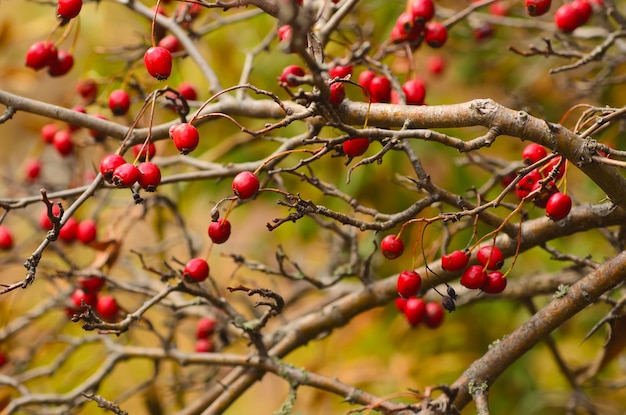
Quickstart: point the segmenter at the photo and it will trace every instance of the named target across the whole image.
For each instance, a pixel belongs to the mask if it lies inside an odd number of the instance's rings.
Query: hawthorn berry
[[[365,90],[369,92],[370,85],[372,80],[377,76],[375,72],[370,70],[365,70],[359,74],[358,81],[358,82]]]
[[[195,351],[198,353],[211,353],[216,349],[212,340],[207,338],[202,338],[197,340],[195,344]]]
[[[478,289],[482,288],[485,284],[487,280],[487,275],[483,268],[483,266],[479,265],[472,265],[467,268],[463,273],[460,280],[461,285],[469,289]]]
[[[546,215],[551,219],[555,221],[561,220],[567,216],[571,210],[572,204],[571,198],[567,195],[559,192],[555,192],[557,193],[552,194],[548,200],[546,206]]]
[[[394,303],[395,306],[398,311],[403,313],[408,299],[400,297],[396,297],[398,298],[395,298]]]
[[[57,124],[51,123],[43,126],[40,131],[41,136],[45,143],[52,143],[54,138],[54,136],[58,130]]]
[[[204,317],[199,319],[196,327],[196,338],[199,339],[207,338],[213,335],[217,326],[216,320],[210,317]]]
[[[425,23],[431,20],[434,16],[435,10],[435,6],[432,0],[412,0],[410,4],[410,11],[413,16],[414,21],[418,23]]]
[[[416,40],[419,35],[422,31],[423,27],[423,23],[416,23],[411,12],[404,12],[398,17],[390,35],[391,42],[397,43]]]
[[[171,53],[175,53],[181,50],[183,48],[182,47],[179,41],[176,37],[176,36],[170,34],[165,36],[159,41],[157,46],[165,49]]]
[[[522,154],[522,158],[525,164],[530,165],[535,163],[547,156],[547,150],[542,146],[536,143],[530,143],[523,149]]]
[[[57,50],[53,43],[49,41],[40,41],[31,45],[26,54],[26,66],[36,70],[39,70],[49,66],[55,62],[57,58]]]
[[[72,153],[74,146],[72,140],[71,133],[66,130],[60,130],[56,132],[53,138],[53,144],[58,153],[62,156],[66,156]]]
[[[26,179],[31,182],[36,180],[40,177],[41,169],[41,161],[38,159],[30,159],[26,161],[24,168]]]
[[[382,239],[381,244],[381,251],[384,257],[388,259],[393,259],[397,258],[403,254],[404,248],[403,240],[395,235],[387,235]]]
[[[433,21],[426,23],[424,30],[424,40],[430,47],[435,48],[439,48],[443,46],[446,42],[448,37],[448,30],[442,23]]]
[[[197,92],[195,87],[189,82],[184,81],[179,84],[179,85],[177,89],[180,94],[187,100],[189,101],[193,101],[197,99]]]
[[[421,323],[425,319],[426,313],[426,303],[422,299],[415,297],[410,297],[406,302],[403,311],[404,316],[412,327],[415,327]]]
[[[345,98],[345,88],[342,82],[334,82],[329,86],[330,90],[330,94],[329,101],[333,106],[337,106],[341,104]]]
[[[390,102],[391,96],[391,82],[387,77],[380,75],[373,78],[369,84],[368,90],[370,94],[372,102],[386,103]]]
[[[59,50],[57,54],[56,59],[51,62],[49,66],[47,71],[49,75],[55,77],[62,76],[68,73],[72,68],[74,64],[74,59],[72,55],[67,51],[63,50]]]
[[[125,163],[126,163],[125,159],[119,154],[111,153],[113,154],[107,154],[101,161],[99,167],[100,172],[108,183],[112,182],[113,176],[115,169]]]
[[[303,68],[297,65],[289,65],[284,68],[281,74],[278,79],[281,86],[295,87],[302,83],[298,80],[294,79],[293,77],[302,77],[306,74]]]
[[[79,222],[76,232],[76,237],[80,242],[84,244],[88,244],[96,240],[97,236],[97,227],[96,222],[92,219],[86,219]]]
[[[399,275],[397,281],[397,290],[398,294],[402,297],[407,298],[417,295],[421,286],[421,277],[418,272],[414,271],[402,271]]]
[[[65,224],[60,228],[58,238],[67,243],[71,243],[75,241],[77,233],[78,225],[78,220],[73,217],[69,217]]]
[[[138,182],[141,188],[142,188],[149,192],[154,192],[161,181],[161,175],[160,168],[155,164],[151,162],[141,162],[137,168],[140,174],[138,178]]]
[[[527,196],[532,190],[534,186],[538,181],[542,179],[542,177],[538,170],[535,169],[527,174],[516,184],[515,189],[516,194],[520,200]]]
[[[480,248],[477,253],[476,257],[480,264],[489,270],[498,270],[503,266],[504,262],[504,256],[501,251],[497,246],[487,245]]]
[[[47,207],[44,207],[41,212],[39,219],[39,225],[42,230],[47,231],[51,230],[54,227],[48,215]],[[52,214],[58,218],[60,214],[60,208],[55,202],[52,206]]]
[[[553,181],[550,181],[542,186],[539,182],[535,183],[532,189],[532,193],[533,192],[538,189],[540,189],[538,193],[533,197],[533,203],[538,207],[545,209],[548,200],[550,196],[554,193],[558,191],[558,190]]]
[[[539,16],[543,15],[548,12],[551,6],[551,0],[526,0],[525,5],[527,12],[530,16]]]
[[[425,303],[425,315],[424,322],[426,326],[433,329],[438,327],[442,324],[445,317],[444,309],[442,305],[437,302],[433,301]]]
[[[175,146],[181,154],[186,155],[195,149],[199,143],[199,134],[197,129],[192,125],[188,123],[179,123],[169,128],[169,136],[173,141]]]
[[[226,219],[218,219],[217,221],[211,222],[209,226],[207,231],[209,236],[213,243],[217,244],[221,244],[225,242],[229,239],[231,232],[231,226],[230,222]]]
[[[100,291],[104,287],[106,280],[97,276],[93,276],[89,277],[82,277],[78,279],[78,283],[80,287],[84,292],[91,293],[96,293]]]
[[[576,8],[570,3],[567,3],[560,6],[555,13],[554,18],[555,23],[558,29],[563,32],[568,33],[573,31],[577,28],[581,26],[584,18],[580,11]]]
[[[112,178],[112,182],[116,187],[121,188],[129,188],[138,181],[141,174],[137,167],[134,164],[125,162],[117,167],[113,172]]]
[[[434,75],[438,75],[442,74],[445,69],[446,64],[445,60],[442,56],[438,55],[431,55],[427,60],[427,68],[430,73]]]
[[[93,292],[87,292],[79,288],[78,288],[72,293],[70,298],[72,302],[76,309],[82,308],[82,302],[90,306],[95,307],[98,299],[97,293]]]
[[[504,2],[498,1],[494,1],[496,2],[492,3],[488,6],[488,10],[491,15],[498,16],[502,17],[507,15],[508,11],[508,10],[507,6],[502,3]]]
[[[112,113],[116,116],[122,116],[126,114],[129,110],[131,102],[129,93],[122,89],[116,89],[111,92],[108,99],[108,106]]]
[[[580,16],[580,24],[581,26],[587,23],[593,12],[592,7],[588,0],[574,0],[571,4],[574,9],[576,9]]]
[[[329,75],[331,79],[334,78],[345,78],[351,75],[352,74],[353,66],[353,65],[348,64],[350,65],[337,65],[330,69],[329,70]]]
[[[4,225],[0,225],[0,250],[10,250],[13,246],[13,239],[12,234],[9,229],[5,226]]]
[[[80,13],[82,6],[82,0],[58,0],[57,11],[57,15],[63,18],[67,19],[71,19],[75,17]]]
[[[141,144],[137,144],[132,147],[133,157],[142,162],[148,160],[153,159],[156,154],[156,147],[154,143],[150,142],[147,146],[146,143]]]
[[[468,263],[470,258],[470,254],[460,250],[456,250],[448,254],[443,255],[441,258],[441,265],[444,270],[453,272],[455,271],[459,271],[466,267]]]
[[[279,42],[287,41],[291,39],[292,33],[292,29],[290,25],[283,25],[278,28],[277,31]]]
[[[98,297],[96,304],[96,310],[100,317],[105,321],[110,321],[114,320],[117,316],[119,312],[119,308],[115,298],[110,295],[102,295]]]
[[[183,277],[193,282],[199,282],[203,281],[208,277],[209,273],[209,265],[204,259],[200,258],[193,258],[187,262],[183,270]]]
[[[497,294],[503,292],[507,284],[507,280],[504,276],[500,271],[493,271],[488,273],[487,274],[487,279],[485,285],[481,288],[485,293],[492,294]]]
[[[551,174],[553,170],[557,169],[557,165],[561,164],[562,156],[560,156],[553,159],[541,169],[541,173],[546,177],[547,177]],[[565,167],[563,163],[556,172],[555,180],[562,178],[565,173]]]
[[[244,171],[237,174],[234,178],[232,182],[232,188],[236,196],[240,199],[244,200],[249,199],[256,195],[259,189],[260,185],[259,178],[253,173],[248,171]]]
[[[83,79],[85,80],[80,80],[77,84],[75,88],[78,93],[87,103],[91,103],[96,99],[98,91],[98,87],[96,81],[92,79]]]
[[[149,48],[144,55],[144,63],[147,70],[150,75],[158,80],[165,80],[170,76],[172,68],[172,54],[166,49],[159,46],[155,46]]]
[[[356,157],[364,154],[367,150],[371,141],[368,138],[360,137],[356,138],[349,139],[343,142],[342,146],[344,154],[350,157]]]
[[[402,90],[406,97],[406,103],[410,105],[422,105],[424,102],[426,91],[424,83],[420,80],[416,79],[408,80],[402,85]]]

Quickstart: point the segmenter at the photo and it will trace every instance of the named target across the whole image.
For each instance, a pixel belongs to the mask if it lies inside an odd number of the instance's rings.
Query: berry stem
[[[154,16],[151,23],[151,35],[152,47],[156,47],[155,31],[156,25],[156,21],[161,0],[157,0],[157,2],[154,8]]]
[[[253,174],[257,175],[264,167],[272,161],[278,158],[294,153],[302,153],[302,152],[311,154],[315,155],[324,149],[323,147],[316,149],[295,149],[289,150],[275,154],[266,159],[253,173]]]
[[[148,127],[148,131],[146,139],[143,144],[140,151],[137,154],[133,162],[134,165],[137,165],[139,159],[142,155],[143,151],[150,142],[151,138],[152,131],[156,100],[157,94],[153,94],[150,102],[151,104],[150,109],[150,113]],[[146,151],[145,158],[146,162],[150,161],[149,160],[149,151]],[[143,108],[147,107],[145,103]]]

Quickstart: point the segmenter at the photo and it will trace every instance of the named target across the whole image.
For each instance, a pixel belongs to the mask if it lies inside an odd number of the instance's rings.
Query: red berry
[[[52,64],[56,61],[57,55],[57,50],[53,43],[48,41],[41,41],[33,44],[28,50],[26,56],[26,66],[36,70],[39,70]]]
[[[8,358],[6,354],[0,351],[0,367],[4,366],[8,361]]]
[[[580,16],[580,25],[584,25],[588,21],[592,14],[593,10],[591,5],[588,0],[575,0],[571,3],[573,8],[577,10]]]
[[[420,80],[416,79],[405,81],[405,83],[402,86],[402,90],[406,96],[406,103],[410,105],[422,105],[424,102],[426,91],[424,83]]]
[[[213,243],[217,244],[221,244],[227,241],[231,233],[231,225],[229,221],[225,219],[220,219],[217,221],[211,222],[208,228],[208,234]]]
[[[285,67],[282,72],[278,79],[281,86],[295,87],[301,84],[300,81],[291,77],[301,77],[305,75],[304,69],[297,65],[290,65]]]
[[[480,248],[477,253],[476,257],[480,264],[485,267],[489,270],[495,270],[499,269],[503,266],[504,262],[504,256],[501,251],[497,246],[487,245]]]
[[[425,24],[424,35],[424,40],[430,47],[435,48],[439,48],[443,46],[446,42],[448,37],[448,32],[446,27],[442,23],[436,22],[429,22]]]
[[[8,250],[12,248],[13,246],[13,238],[11,233],[7,227],[2,225],[0,225],[0,250]]]
[[[50,231],[53,227],[52,223],[48,215],[47,207],[44,207],[41,212],[39,219],[39,224],[41,229],[45,231]],[[60,214],[60,210],[57,204],[53,204],[52,207],[52,211],[53,215],[58,217]]]
[[[249,199],[253,197],[258,192],[260,185],[259,178],[253,173],[248,171],[244,171],[237,174],[234,178],[232,182],[232,188],[236,196],[243,200]]]
[[[112,182],[113,174],[116,168],[127,162],[121,155],[115,154],[108,154],[101,160],[100,164],[99,169],[104,178],[108,182]]]
[[[404,307],[403,312],[406,318],[410,325],[414,327],[420,324],[425,319],[426,313],[426,303],[422,299],[415,297],[410,297],[406,302]]]
[[[96,240],[97,234],[97,227],[96,222],[92,219],[85,219],[87,220],[80,221],[77,228],[76,236],[79,241],[84,244],[88,244]]]
[[[438,55],[433,55],[428,58],[427,63],[427,67],[429,72],[435,75],[440,75],[445,69],[445,60],[442,56]]]
[[[439,327],[443,322],[445,315],[443,306],[438,302],[433,302],[425,303],[425,316],[424,321],[427,326],[428,327],[433,329]]]
[[[353,66],[351,65],[344,65],[346,66],[337,65],[330,69],[329,70],[329,75],[331,79],[334,78],[345,78],[351,75],[352,74]]]
[[[391,83],[389,79],[381,75],[373,78],[370,83],[368,88],[371,98],[372,102],[376,102],[385,103],[389,102],[391,98]]]
[[[116,116],[122,116],[126,114],[129,110],[131,102],[130,99],[130,95],[124,90],[120,89],[116,89],[111,92],[109,96],[108,102],[108,106],[112,113]]]
[[[370,85],[372,80],[377,76],[375,72],[369,70],[365,70],[359,74],[358,81],[359,84],[369,92]]]
[[[527,165],[531,165],[547,156],[547,150],[542,146],[538,144],[534,143],[530,143],[523,149],[522,154],[522,159]]]
[[[54,136],[53,141],[53,145],[60,155],[65,156],[70,155],[73,151],[73,144],[71,134],[68,130],[59,130]]]
[[[25,169],[26,179],[31,182],[36,180],[39,178],[41,170],[41,163],[39,159],[28,159],[25,164]]]
[[[172,54],[166,49],[159,46],[151,47],[145,52],[144,61],[145,66],[150,75],[158,80],[165,80],[170,76],[172,68]]]
[[[181,123],[171,126],[169,134],[179,152],[184,155],[189,153],[195,149],[199,143],[199,134],[197,129],[193,125],[186,123]]]
[[[133,157],[140,161],[144,161],[152,159],[156,154],[156,146],[151,142],[148,144],[137,144],[132,147]]]
[[[138,180],[139,185],[144,189],[149,192],[154,192],[161,181],[161,175],[160,168],[155,164],[151,162],[142,162],[138,167],[140,174]]]
[[[460,280],[461,285],[467,288],[472,289],[479,289],[483,287],[486,283],[487,277],[486,273],[481,265],[472,265],[467,268],[463,273]]]
[[[423,28],[423,23],[420,22],[416,23],[415,20],[410,12],[403,12],[397,19],[390,36],[391,40],[395,43],[406,41],[411,41],[417,39]]]
[[[583,17],[578,9],[576,9],[571,3],[566,3],[559,7],[555,13],[554,20],[556,25],[559,30],[566,33],[571,32],[582,25],[583,21]]]
[[[394,303],[397,310],[403,313],[408,299],[400,297],[396,297],[398,298],[395,298]]]
[[[475,28],[472,33],[473,36],[476,41],[483,41],[490,38],[493,34],[494,32],[494,28],[491,24],[487,22]]]
[[[40,133],[45,143],[52,143],[54,138],[54,136],[58,130],[58,128],[55,124],[51,123],[43,126]]]
[[[96,99],[98,91],[98,87],[96,82],[92,79],[85,79],[79,81],[76,86],[76,90],[81,97],[88,103],[92,102]]]
[[[175,53],[181,50],[183,48],[182,47],[179,41],[175,36],[170,34],[162,38],[158,43],[158,47],[164,48],[165,49],[171,53]]]
[[[527,196],[532,190],[534,186],[538,181],[542,179],[542,177],[538,170],[533,170],[527,174],[516,184],[515,191],[517,196],[521,199]]]
[[[80,13],[82,6],[82,0],[58,0],[57,11],[58,16],[62,17],[66,19],[71,19],[75,17]]]
[[[411,297],[417,295],[421,286],[421,276],[417,272],[413,271],[402,271],[399,275],[397,281],[397,288],[398,294],[402,297],[406,298]]]
[[[561,220],[567,216],[571,210],[572,204],[571,198],[568,195],[558,192],[551,195],[546,205],[546,213],[549,218],[555,221]]]
[[[370,141],[368,138],[358,137],[360,138],[355,138],[344,141],[342,145],[343,151],[347,156],[352,157],[356,157],[361,155],[365,153],[369,147]]]
[[[82,306],[82,301],[87,305],[94,307],[96,305],[98,297],[97,293],[89,293],[79,288],[73,292],[71,296],[71,300],[76,309],[80,309]]]
[[[78,283],[83,291],[89,293],[97,293],[104,287],[106,280],[97,276],[93,276],[91,277],[82,277],[78,279]]]
[[[467,266],[470,257],[469,253],[459,250],[457,250],[445,255],[441,256],[441,264],[443,269],[447,271],[460,271]]]
[[[112,178],[112,182],[116,187],[121,188],[129,188],[138,181],[141,174],[137,167],[134,164],[125,162],[116,168],[113,172]]]
[[[410,4],[410,10],[413,17],[416,22],[420,22],[424,23],[430,20],[434,17],[435,10],[435,6],[432,0],[412,0]]]
[[[69,52],[64,50],[59,50],[56,57],[49,65],[48,74],[54,77],[62,76],[68,73],[72,69],[74,62],[74,58]]]
[[[491,15],[498,16],[505,16],[508,12],[508,8],[502,3],[504,2],[496,1],[488,6],[488,10]]]
[[[195,346],[195,351],[198,353],[212,353],[215,349],[213,341],[211,339],[203,338],[197,340]]]
[[[551,4],[551,0],[525,0],[525,4],[527,12],[530,16],[540,16],[548,12],[550,8]]]
[[[538,181],[533,187],[532,192],[536,191],[538,189],[542,189],[533,197],[533,203],[538,207],[545,209],[548,200],[550,196],[554,193],[558,191],[553,181],[548,182],[542,186]]]
[[[203,281],[208,277],[209,273],[209,265],[204,259],[200,258],[193,258],[187,262],[184,268],[183,273],[183,277],[194,282],[199,282]]]
[[[335,82],[330,85],[330,94],[329,101],[333,106],[337,106],[341,104],[345,98],[345,88],[342,82]]]
[[[397,258],[402,255],[404,250],[404,246],[402,240],[394,235],[387,235],[382,239],[381,244],[381,251],[384,257],[388,259],[393,259]]]
[[[197,99],[197,92],[195,88],[191,83],[184,81],[182,82],[181,82],[177,89],[180,94],[187,100],[189,101],[193,101]]]
[[[196,338],[199,339],[207,338],[213,335],[217,326],[217,322],[213,318],[207,317],[202,317],[198,322],[196,328]]]
[[[492,294],[496,294],[501,293],[505,289],[507,284],[507,280],[504,276],[500,271],[494,271],[487,273],[487,280],[485,284],[482,289],[485,293]]]
[[[66,243],[70,243],[75,241],[77,233],[78,225],[78,220],[71,216],[61,228],[59,232],[59,238]]]
[[[96,310],[100,317],[105,321],[110,321],[114,320],[117,316],[119,312],[119,308],[115,298],[109,295],[102,295],[98,297],[96,305]]]
[[[561,162],[562,156],[560,156],[553,159],[545,166],[540,170],[544,177],[548,177],[551,173]],[[565,173],[565,163],[559,167],[556,173],[555,180],[562,178]]]
[[[280,42],[287,41],[291,38],[292,34],[292,29],[290,25],[284,25],[279,27],[277,31],[278,35],[278,38]]]

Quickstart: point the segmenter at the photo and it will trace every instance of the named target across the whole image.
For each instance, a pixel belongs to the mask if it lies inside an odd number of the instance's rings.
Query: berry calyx
[[[445,316],[444,308],[440,303],[432,301],[425,304],[425,315],[424,322],[426,326],[432,329],[439,327],[443,323]]]
[[[225,219],[220,219],[214,222],[211,222],[208,228],[208,235],[214,244],[221,244],[225,242],[229,239],[231,232],[231,225],[229,221]]]
[[[421,323],[425,319],[426,313],[426,303],[422,299],[415,297],[410,297],[406,302],[403,311],[404,316],[412,327],[415,327]]]
[[[297,65],[290,65],[285,67],[282,72],[278,79],[281,86],[295,87],[302,83],[298,80],[293,77],[304,77],[305,73],[304,69]]]
[[[482,288],[485,284],[487,280],[487,275],[483,268],[483,266],[479,265],[472,265],[467,268],[463,273],[460,280],[461,285],[469,289],[478,289]]]
[[[439,48],[443,46],[446,42],[448,37],[448,30],[441,22],[427,22],[424,29],[424,40],[430,47],[435,48]]]
[[[141,174],[137,167],[134,164],[125,162],[116,168],[113,172],[112,178],[112,182],[116,187],[121,188],[129,188],[138,181]]]
[[[198,322],[196,328],[196,339],[202,339],[207,338],[214,334],[217,324],[216,320],[212,318],[208,317],[202,317]]]
[[[480,248],[477,253],[476,257],[480,264],[489,270],[498,270],[503,266],[504,262],[504,256],[499,248],[495,246],[491,245],[487,245]]]
[[[381,244],[381,251],[384,257],[388,259],[393,259],[397,258],[403,254],[404,248],[403,240],[395,235],[387,235],[382,239]]]
[[[548,12],[550,8],[551,4],[551,0],[525,0],[525,4],[527,12],[530,16],[540,16]]]
[[[571,198],[568,195],[558,192],[551,195],[547,202],[546,207],[546,214],[551,220],[557,221],[563,219],[568,215],[571,210],[572,204]]]
[[[151,162],[142,162],[137,168],[140,174],[138,180],[139,186],[149,192],[154,192],[161,181],[161,175],[160,168],[155,164]]]
[[[350,157],[356,157],[361,155],[365,153],[369,147],[370,141],[368,138],[361,137],[349,139],[343,142],[342,146],[344,154]]]
[[[112,153],[105,156],[101,161],[99,167],[100,172],[103,176],[106,181],[110,183],[112,182],[113,174],[116,168],[127,162],[121,155]]]
[[[49,41],[41,41],[33,44],[28,50],[26,54],[26,66],[36,70],[42,69],[54,63],[57,58],[57,50],[53,43]]]
[[[102,295],[98,297],[96,304],[96,310],[100,317],[105,321],[113,321],[117,316],[119,312],[119,308],[115,298],[109,295]]]
[[[57,11],[57,15],[63,18],[67,19],[71,19],[75,17],[80,13],[82,6],[82,0],[58,0]]]
[[[482,291],[489,294],[497,294],[503,292],[507,284],[507,280],[504,276],[500,271],[493,271],[488,273],[487,274],[487,279],[485,284],[482,288]]]
[[[97,227],[96,222],[92,219],[86,219],[79,222],[76,233],[76,236],[79,241],[84,244],[88,244],[96,240],[97,234]]]
[[[0,225],[0,250],[10,250],[13,246],[13,239],[12,234],[9,229],[5,226],[4,225]]]
[[[443,255],[441,258],[441,265],[444,270],[453,272],[455,271],[459,271],[466,267],[469,261],[470,257],[469,253],[460,250],[456,250],[448,254]]]
[[[248,171],[244,171],[237,174],[234,178],[232,182],[232,188],[236,196],[240,199],[244,200],[249,199],[256,195],[259,189],[260,185],[259,178],[253,173]]]
[[[547,150],[542,146],[538,144],[534,143],[530,143],[523,149],[522,154],[522,158],[525,164],[530,165],[535,163],[547,156]]]
[[[199,134],[197,129],[192,125],[188,123],[180,123],[172,126],[169,130],[169,136],[173,141],[175,146],[181,154],[186,155],[195,149],[199,143]]]
[[[172,54],[166,49],[159,46],[155,46],[149,48],[144,55],[144,63],[147,70],[150,75],[158,80],[165,80],[170,76],[172,68]]]
[[[116,116],[121,116],[125,115],[128,111],[130,107],[130,96],[126,90],[118,89],[111,92],[108,99],[108,106],[112,113]]]
[[[398,293],[401,297],[408,298],[417,295],[421,286],[421,276],[415,271],[402,271],[399,275],[397,281],[397,289]]]
[[[183,270],[183,278],[187,279],[193,282],[202,282],[208,277],[209,273],[209,265],[204,259],[200,258],[193,258],[187,262]]]

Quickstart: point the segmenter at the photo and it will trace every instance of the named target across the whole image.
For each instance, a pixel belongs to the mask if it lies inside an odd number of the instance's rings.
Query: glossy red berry
[[[82,6],[82,0],[58,0],[57,11],[57,15],[66,19],[71,19],[75,17],[80,13]]]
[[[306,74],[303,68],[297,65],[289,65],[284,68],[281,74],[278,79],[281,86],[295,87],[302,83],[298,80],[293,77],[302,77]]]
[[[544,177],[548,177],[552,172],[561,162],[562,156],[560,156],[553,159],[541,169],[541,172]],[[558,169],[554,178],[556,180],[562,178],[565,173],[565,163],[563,163]]]
[[[397,281],[397,291],[400,296],[406,298],[414,296],[419,292],[421,285],[421,276],[415,271],[402,271],[399,275]]]
[[[196,338],[199,339],[207,338],[213,335],[217,326],[216,320],[210,317],[202,317],[198,322],[196,328]]]
[[[197,339],[197,340],[195,344],[195,351],[198,353],[211,353],[216,349],[212,340],[207,338],[203,338],[201,339]]]
[[[71,216],[61,228],[59,232],[59,239],[67,243],[71,243],[75,241],[77,233],[78,225],[78,220]]]
[[[13,246],[13,239],[12,234],[9,229],[5,226],[4,225],[0,225],[0,250],[10,250]]]
[[[331,79],[334,78],[345,78],[351,75],[352,74],[353,66],[351,65],[347,65],[343,66],[341,65],[337,65],[330,69],[329,70],[329,75]]]
[[[410,4],[410,11],[413,16],[414,20],[419,23],[424,23],[431,20],[434,16],[435,10],[435,6],[432,0],[412,0]]]
[[[141,162],[137,168],[140,173],[138,180],[139,186],[149,192],[154,192],[160,183],[161,181],[161,172],[159,167],[155,164],[151,162]]]
[[[424,83],[420,80],[416,79],[412,79],[405,82],[402,86],[402,90],[406,97],[406,103],[410,105],[422,105],[424,102],[426,91]]]
[[[494,32],[494,26],[489,23],[490,22],[485,22],[485,23],[475,28],[472,33],[473,37],[476,41],[481,42],[491,38]]]
[[[522,158],[524,162],[528,165],[534,164],[535,163],[547,156],[547,150],[542,146],[538,144],[534,143],[530,143],[523,149],[522,154]]]
[[[373,78],[370,83],[368,88],[371,98],[372,102],[386,103],[390,102],[391,96],[391,83],[389,79],[381,75]]]
[[[433,302],[427,302],[425,305],[425,315],[424,322],[426,326],[433,329],[439,327],[443,323],[445,316],[444,307],[438,302]]]
[[[188,123],[180,123],[172,126],[169,130],[169,135],[178,151],[184,155],[189,153],[197,147],[199,143],[199,134],[197,129],[192,125]]]
[[[36,180],[40,177],[41,169],[41,161],[38,159],[30,159],[26,161],[24,168],[27,181],[32,182]]]
[[[115,298],[110,295],[100,295],[97,300],[96,305],[96,310],[100,317],[105,321],[113,321],[117,316],[119,312],[119,308]]]
[[[492,294],[497,294],[503,292],[507,284],[507,280],[504,276],[500,271],[493,271],[488,273],[487,274],[487,280],[485,284],[482,289],[485,293]]]
[[[193,101],[197,99],[197,92],[195,87],[189,82],[184,81],[182,82],[181,82],[177,89],[180,94],[187,100],[189,101]]]
[[[111,92],[108,99],[108,106],[112,113],[116,116],[122,116],[126,114],[129,110],[131,102],[129,93],[124,90],[120,89],[116,89]]]
[[[53,227],[52,223],[48,215],[47,207],[44,207],[41,212],[39,219],[39,225],[42,230],[47,231],[52,229]],[[52,211],[53,215],[58,217],[60,214],[60,210],[57,204],[53,204],[52,207]]]
[[[382,239],[381,244],[381,251],[384,257],[388,259],[393,259],[397,258],[401,256],[404,250],[404,245],[402,240],[394,235],[387,235]]]
[[[137,167],[134,164],[125,162],[116,168],[113,172],[112,178],[112,182],[116,187],[121,188],[129,188],[138,181],[141,174]]]
[[[483,287],[487,281],[487,277],[486,273],[481,265],[472,265],[467,268],[463,273],[460,280],[461,285],[467,288],[472,289],[479,289]]]
[[[367,150],[371,141],[368,138],[360,137],[358,138],[349,139],[343,142],[342,146],[344,154],[350,157],[356,157],[364,154]]]
[[[501,251],[497,246],[487,245],[480,248],[477,253],[476,257],[480,264],[485,267],[489,270],[495,270],[499,269],[503,266],[504,262],[504,256]]]
[[[525,4],[527,12],[530,16],[540,16],[548,12],[550,8],[551,4],[551,0],[525,0]]]
[[[106,280],[97,276],[93,276],[89,277],[82,277],[78,279],[78,283],[80,287],[84,292],[91,293],[96,293],[100,291],[104,287]]]
[[[427,68],[430,73],[434,75],[439,75],[443,73],[445,69],[446,65],[446,61],[442,56],[438,55],[431,55],[427,60]]]
[[[56,124],[51,123],[43,126],[40,132],[41,136],[45,143],[52,143],[54,138],[54,136],[58,130],[58,128]]]
[[[92,102],[96,99],[98,91],[98,86],[95,80],[91,79],[83,79],[78,82],[75,88],[77,93],[88,103]]]
[[[398,311],[403,313],[408,299],[400,297],[396,297],[398,298],[395,298],[394,303],[395,306]]]
[[[593,12],[592,6],[588,0],[574,0],[571,4],[574,9],[579,13],[580,17],[580,25],[584,25],[588,21],[591,16]]]
[[[279,27],[277,31],[279,42],[287,41],[291,39],[292,33],[292,29],[290,25],[284,25]]]
[[[167,50],[171,53],[175,53],[181,51],[182,47],[179,41],[176,37],[176,36],[170,34],[165,36],[159,41],[157,46],[163,48]]]
[[[572,204],[571,198],[568,195],[558,192],[551,195],[546,205],[546,213],[549,218],[556,221],[560,220],[564,218],[568,215],[571,210]]]
[[[93,292],[89,293],[79,288],[72,293],[71,298],[72,303],[76,309],[80,309],[82,306],[82,301],[87,305],[94,307],[97,303],[98,297],[97,293]]]
[[[259,178],[253,173],[248,171],[244,171],[237,174],[234,178],[232,182],[232,188],[236,196],[243,200],[249,199],[256,195],[259,189],[260,185]]]
[[[57,50],[53,43],[48,41],[41,41],[33,44],[28,50],[26,54],[26,66],[36,70],[42,69],[54,63],[57,58]]]
[[[66,130],[60,130],[53,136],[53,144],[58,153],[63,156],[66,156],[72,153],[74,146],[72,140],[71,133]]]
[[[416,40],[423,28],[423,23],[417,23],[410,12],[405,12],[400,14],[397,19],[395,24],[391,31],[390,38],[392,42],[397,43]]]
[[[143,161],[150,160],[156,155],[156,147],[154,143],[150,142],[149,144],[137,144],[132,147],[133,157],[139,161]]]
[[[456,250],[448,254],[443,255],[441,258],[441,265],[444,270],[453,272],[455,271],[459,271],[466,267],[469,261],[470,257],[469,253],[460,250]]]
[[[101,161],[99,167],[100,172],[104,178],[108,182],[112,182],[113,174],[116,168],[127,162],[121,155],[112,153],[105,156]]]
[[[516,184],[515,191],[518,198],[522,199],[530,193],[537,182],[542,179],[542,177],[538,170],[535,169],[527,174]]]
[[[488,10],[491,15],[498,16],[503,17],[501,16],[506,16],[508,12],[508,8],[503,2],[499,1],[494,1],[496,2],[492,3],[488,6]]]
[[[147,50],[144,55],[144,63],[147,70],[150,75],[158,80],[165,80],[170,76],[172,68],[172,54],[166,49],[155,45]]]
[[[209,273],[209,265],[204,259],[200,258],[193,258],[186,263],[183,272],[183,277],[193,282],[199,282],[204,281],[208,277]]]
[[[559,7],[555,13],[554,18],[555,23],[558,29],[563,32],[568,33],[573,31],[577,28],[581,26],[583,22],[583,17],[578,9],[577,9],[570,3],[566,3]]]
[[[329,101],[333,106],[337,106],[341,104],[345,98],[345,88],[342,82],[334,82],[329,86],[330,90],[330,94]]]
[[[79,222],[76,234],[77,239],[84,244],[88,244],[96,240],[97,236],[97,227],[96,222],[92,219],[86,219]]]
[[[403,312],[407,320],[412,327],[416,326],[423,322],[426,316],[426,303],[422,299],[415,297],[410,297],[406,302],[404,307]]]
[[[370,85],[372,80],[377,76],[375,72],[370,70],[365,70],[359,74],[358,81],[359,84],[369,92]]]
[[[214,244],[221,244],[225,242],[229,239],[231,232],[231,225],[229,221],[225,219],[218,219],[217,221],[211,222],[208,228],[208,235]]]
[[[533,199],[533,203],[538,207],[545,209],[550,196],[554,193],[558,191],[558,190],[553,181],[549,181],[551,182],[541,185],[538,181],[533,187],[532,192],[534,192],[538,189],[540,189],[536,194]]]
[[[448,37],[448,30],[442,23],[433,21],[426,23],[424,31],[424,40],[430,47],[435,48],[439,48],[443,46],[446,42]]]
[[[72,55],[67,51],[63,50],[59,50],[57,54],[56,59],[51,62],[48,68],[48,75],[55,77],[62,76],[68,73],[72,68],[74,64],[74,59]]]

